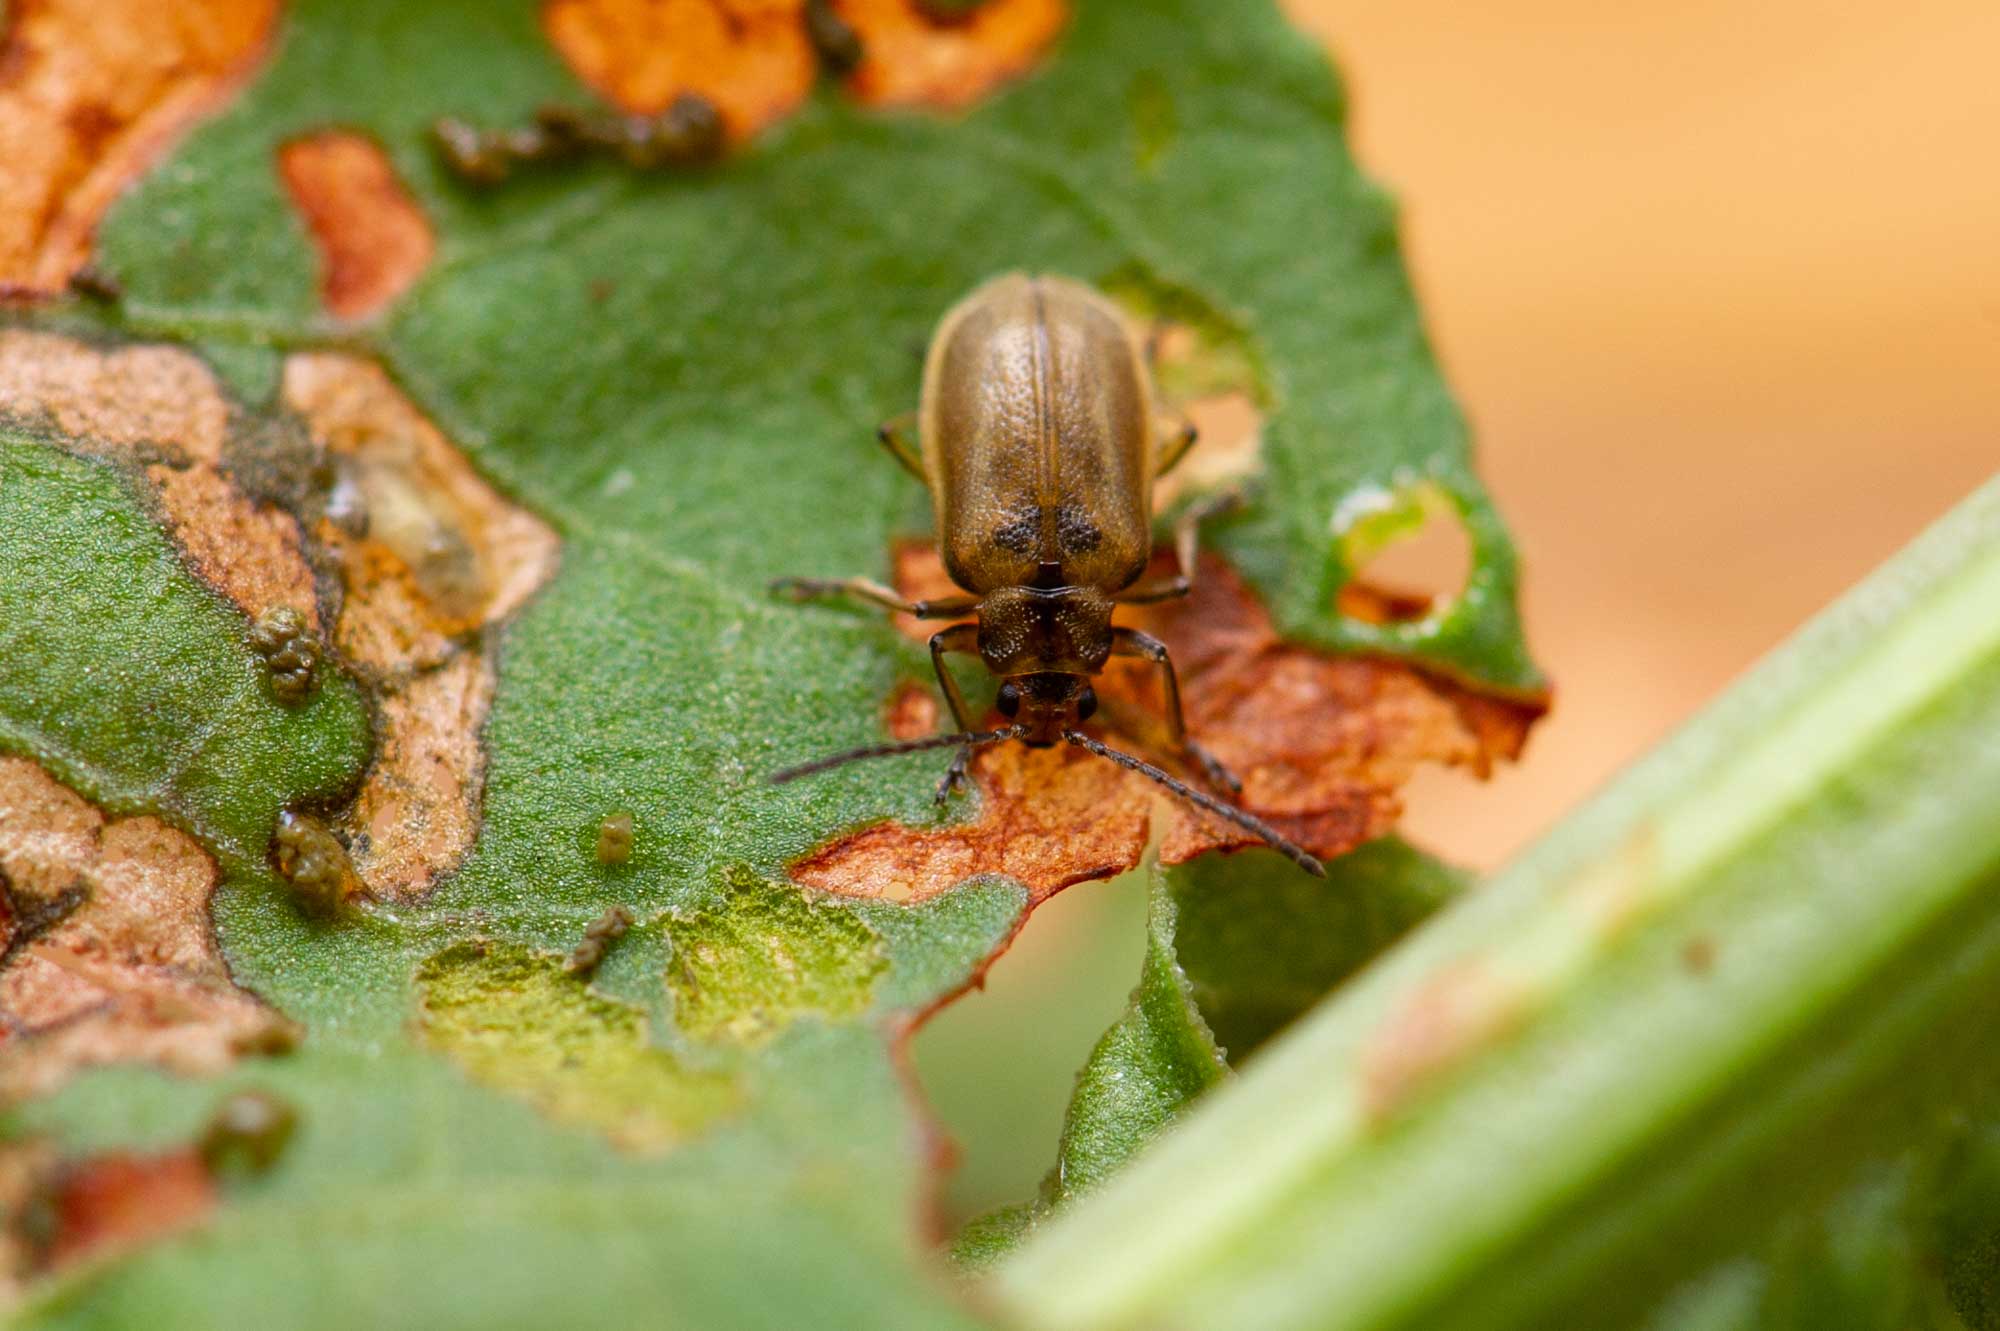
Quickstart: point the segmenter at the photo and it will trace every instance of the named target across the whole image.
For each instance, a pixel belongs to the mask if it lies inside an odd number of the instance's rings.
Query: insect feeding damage
[[[368,360],[336,353],[296,353],[284,362],[283,403],[302,421],[325,487],[294,508],[251,495],[240,469],[264,462],[207,365],[182,349],[140,345],[105,350],[54,333],[0,329],[0,417],[49,434],[71,451],[110,459],[132,468],[154,486],[165,525],[195,575],[240,608],[253,625],[291,609],[315,646],[330,639],[344,664],[371,686],[377,705],[377,752],[354,803],[334,823],[370,896],[394,900],[418,897],[463,857],[476,830],[484,760],[478,738],[496,682],[487,631],[515,612],[554,572],[560,547],[553,530],[485,485],[458,449]],[[314,469],[283,459],[288,474]],[[302,648],[285,659],[304,664]]]
[[[0,1103],[50,1093],[83,1067],[130,1060],[149,1061],[182,1073],[216,1073],[242,1053],[286,1049],[298,1036],[293,1024],[234,985],[213,934],[208,907],[219,877],[214,861],[187,835],[150,816],[112,819],[26,758],[0,758],[0,1010]]]
[[[962,620],[928,638],[955,734],[867,747],[779,772],[788,780],[855,758],[957,745],[938,797],[960,782],[977,748],[989,772],[1002,760],[988,747],[1006,739],[1045,749],[1060,742],[1113,761],[1166,789],[1237,835],[1220,841],[1178,824],[1166,834],[1170,861],[1213,845],[1269,844],[1315,872],[1319,864],[1288,836],[1293,826],[1335,854],[1385,830],[1396,811],[1392,792],[1424,753],[1485,767],[1491,752],[1517,748],[1528,719],[1465,696],[1456,708],[1406,668],[1366,662],[1323,662],[1324,670],[1295,670],[1260,612],[1251,623],[1201,606],[1257,666],[1228,678],[1234,691],[1270,696],[1231,708],[1253,717],[1258,707],[1297,714],[1301,702],[1364,700],[1378,709],[1349,718],[1288,715],[1253,744],[1254,725],[1238,729],[1236,745],[1257,782],[1246,790],[1230,775],[1231,761],[1193,738],[1206,718],[1185,704],[1173,643],[1140,627],[1110,623],[1114,604],[1186,629],[1192,621],[1159,607],[1202,590],[1194,524],[1223,504],[1212,498],[1188,507],[1177,524],[1172,560],[1148,577],[1153,479],[1186,455],[1190,438],[1157,412],[1146,359],[1122,316],[1094,291],[1063,280],[1009,275],[988,283],[944,316],[926,364],[918,452],[896,423],[884,428],[884,444],[932,488],[942,579],[934,592],[901,593],[863,581],[782,580],[776,587],[802,598],[843,592],[923,620]],[[1035,782],[1072,815],[1049,823],[1020,818],[937,834],[941,864],[918,852],[923,835],[878,827],[796,866],[804,881],[848,891],[829,859],[874,835],[883,882],[874,891],[921,896],[993,864],[1045,892],[1131,863],[1147,836],[1150,800],[1107,801],[1089,779],[1063,790],[1062,760],[1034,758]],[[1089,680],[1117,678],[1114,665],[1125,672],[1118,728],[1139,734],[1207,785],[1209,794],[1082,733],[1100,701]],[[951,652],[974,654],[1002,681],[990,729],[975,722],[944,659]],[[1296,761],[1300,735],[1354,746],[1355,760],[1331,780]],[[1187,633],[1190,654],[1219,682],[1227,654]],[[1104,840],[1064,845],[1076,818],[1108,823]],[[1248,603],[1248,593],[1231,579],[1231,605]],[[1247,808],[1223,802],[1241,788]],[[1286,822],[1278,828],[1258,815],[1267,810]]]
[[[4,7],[6,30],[0,41],[0,289],[34,295],[57,295],[88,259],[93,232],[114,199],[196,121],[216,111],[253,71],[275,26],[279,0],[209,0],[201,4],[163,4],[156,0],[13,0]]]
[[[383,149],[372,138],[348,131],[328,130],[290,141],[278,150],[278,171],[319,252],[321,264],[320,292],[325,308],[338,319],[362,320],[381,312],[417,280],[433,256],[435,241],[430,222],[397,174]]]
[[[1066,743],[1125,766],[1251,840],[1266,842],[1314,872],[1319,864],[1279,826],[1223,799],[1241,789],[1228,764],[1190,734],[1172,645],[1140,628],[1111,625],[1114,605],[1153,608],[1199,591],[1196,524],[1221,503],[1205,499],[1179,518],[1171,564],[1150,578],[1152,483],[1188,452],[1189,436],[1157,414],[1148,367],[1132,331],[1103,297],[1070,281],[1012,275],[990,281],[944,316],[926,362],[917,452],[894,424],[884,427],[884,445],[931,486],[945,586],[936,598],[904,596],[861,580],[775,584],[800,599],[842,593],[924,620],[961,620],[929,640],[955,733],[857,749],[775,773],[784,780],[857,758],[954,744],[959,750],[937,791],[940,799],[962,780],[977,748],[1014,738],[1034,748]],[[1239,745],[1259,768],[1255,799],[1339,852],[1383,830],[1395,813],[1390,789],[1408,774],[1408,762],[1386,782],[1349,777],[1329,796],[1266,747]],[[1101,873],[1134,857],[1148,830],[1148,802],[1104,806],[1085,794],[1073,810],[1114,809],[1108,845],[1083,845],[1087,857],[1032,876],[1017,862],[1076,822],[988,829],[999,864],[1045,891]],[[1213,794],[1104,744],[1079,728],[1099,707],[1091,682],[1116,659],[1145,670],[1121,701],[1150,700],[1152,746],[1175,755]],[[1486,764],[1480,708],[1439,705],[1447,732],[1418,711],[1388,712],[1447,756]],[[976,655],[1002,682],[996,703],[1002,722],[982,730],[945,663],[953,652]],[[907,837],[892,845],[886,878],[911,896],[939,886],[934,880],[918,886]],[[1297,702],[1274,655],[1262,681],[1277,708]],[[945,845],[951,882],[980,867],[974,847]],[[1263,649],[1277,644],[1266,623],[1235,638]],[[1186,857],[1186,842],[1203,838],[1177,829],[1168,835],[1168,856]],[[799,872],[827,887],[826,862],[805,861]],[[1381,736],[1368,732],[1359,750],[1370,764],[1382,750]],[[1056,790],[1056,773],[1045,758],[1037,777]],[[1405,680],[1404,694],[1427,700],[1431,692]],[[1384,677],[1343,681],[1382,690]]]
[[[612,117],[545,107],[530,127],[488,131],[456,119],[439,120],[432,131],[446,164],[473,184],[498,185],[520,164],[559,161],[594,153],[611,155],[639,169],[704,164],[792,114],[808,96],[821,67],[845,81],[848,91],[863,103],[963,108],[1032,67],[1068,20],[1066,0],[994,0],[956,12],[918,0],[545,0],[541,11],[544,34],[573,72],[621,113]]]
[[[1182,668],[1183,700],[1190,728],[1243,779],[1242,802],[1316,854],[1330,859],[1392,829],[1402,809],[1397,792],[1422,762],[1442,762],[1479,772],[1518,753],[1540,708],[1484,695],[1390,659],[1327,655],[1284,642],[1250,589],[1219,557],[1206,554],[1189,598],[1132,610],[1128,621],[1159,638]],[[793,879],[841,895],[918,901],[928,899],[979,873],[999,872],[1022,881],[1036,902],[1073,883],[1114,876],[1138,863],[1157,799],[1150,783],[1070,749],[1032,751],[1010,745],[981,750],[970,771],[981,793],[980,813],[969,822],[927,830],[885,822],[845,835],[794,863]],[[1257,841],[1209,818],[1168,803],[1162,811],[1160,855],[1170,865],[1213,850],[1241,849]],[[1104,715],[1133,724],[1140,737],[1160,707],[1157,687],[1142,667],[1116,662],[1095,682]],[[895,551],[896,589],[909,600],[935,598],[952,586],[930,545],[909,541]],[[898,628],[921,641],[929,630],[899,616]]]

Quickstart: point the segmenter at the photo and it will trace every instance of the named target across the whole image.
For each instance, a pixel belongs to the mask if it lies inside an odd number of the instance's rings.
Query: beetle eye
[[[1076,713],[1078,721],[1086,721],[1092,716],[1097,708],[1098,701],[1094,691],[1091,687],[1085,686],[1078,697],[1076,704]]]
[[[1003,683],[998,692],[996,699],[997,710],[1006,718],[1014,718],[1018,713],[1021,699],[1020,694],[1015,685],[1010,682]]]

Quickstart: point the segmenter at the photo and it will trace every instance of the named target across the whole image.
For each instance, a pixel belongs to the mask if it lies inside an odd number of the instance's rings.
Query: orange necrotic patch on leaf
[[[294,609],[310,632],[326,632],[309,550],[341,579],[330,635],[344,658],[374,689],[380,721],[375,759],[354,802],[336,824],[347,834],[355,868],[372,896],[413,898],[455,866],[476,835],[484,760],[478,736],[492,698],[496,672],[481,632],[512,614],[554,571],[559,543],[550,528],[488,487],[456,447],[369,361],[335,353],[301,353],[288,358],[283,375],[284,403],[302,417],[313,446],[308,456],[274,459],[291,473],[323,471],[330,487],[304,524],[292,510],[247,495],[227,457],[231,408],[209,367],[186,351],[152,345],[105,350],[50,333],[0,329],[0,417],[55,434],[72,451],[111,458],[134,468],[154,485],[168,530],[194,573],[258,622],[275,609]]]
[[[804,0],[545,0],[542,9],[543,30],[571,69],[609,102],[634,115],[658,115],[684,94],[703,97],[721,113],[730,141],[739,142],[790,114],[809,93],[817,73],[816,58],[803,26]]]
[[[1066,0],[989,0],[960,16],[945,16],[913,0],[833,0],[833,8],[858,33],[865,54],[846,82],[848,90],[861,101],[881,105],[923,105],[952,110],[970,105],[1002,84],[1028,72],[1060,33],[1069,16]]]
[[[1400,812],[1398,791],[1422,762],[1465,765],[1483,774],[1494,759],[1516,755],[1540,706],[1487,697],[1390,659],[1331,656],[1283,643],[1250,590],[1219,557],[1205,556],[1193,595],[1181,602],[1130,610],[1122,619],[1163,639],[1179,667],[1189,731],[1244,781],[1240,804],[1310,850],[1329,859],[1390,830]],[[981,749],[971,771],[982,796],[978,816],[961,825],[926,830],[882,823],[845,836],[792,865],[796,881],[847,895],[921,901],[979,873],[1002,873],[1022,881],[1037,901],[1074,882],[1110,876],[1138,863],[1156,813],[1161,819],[1161,857],[1174,864],[1213,850],[1260,845],[1254,837],[1168,796],[1147,780],[1072,747],[1035,751],[1011,743]],[[1160,682],[1150,665],[1120,660],[1098,679],[1101,730],[1113,744],[1176,767],[1165,745]],[[912,598],[948,595],[951,587],[930,545],[907,544],[897,554],[897,586]],[[899,616],[899,628],[917,638],[932,629]]]
[[[55,431],[72,451],[138,465],[157,489],[162,515],[193,572],[253,619],[280,605],[298,609],[310,627],[318,623],[312,574],[304,556],[299,525],[291,514],[245,495],[222,468],[231,408],[207,365],[187,351],[158,345],[103,349],[55,334],[17,329],[0,331],[0,415],[28,427]]]
[[[362,320],[382,311],[414,283],[434,254],[432,227],[379,145],[362,134],[333,129],[291,141],[279,149],[278,170],[321,255],[321,297],[328,312],[341,319]]]
[[[49,1233],[40,1264],[43,1272],[57,1271],[86,1260],[101,1260],[186,1229],[209,1213],[217,1200],[213,1178],[196,1150],[186,1148],[155,1154],[112,1152],[59,1166],[47,1187]]]
[[[242,1052],[285,1047],[296,1036],[290,1022],[235,986],[218,949],[208,908],[218,878],[215,863],[189,836],[150,816],[113,820],[27,759],[0,757],[0,1102],[49,1092],[83,1066],[142,1059],[182,1072],[213,1073]]]
[[[282,395],[333,462],[347,515],[322,517],[314,533],[340,570],[345,592],[333,635],[342,655],[375,686],[383,720],[376,756],[346,819],[354,865],[373,895],[404,899],[420,894],[459,861],[476,834],[485,760],[478,735],[492,698],[496,675],[483,631],[515,612],[554,572],[560,547],[553,530],[488,487],[454,445],[370,361],[334,353],[298,353],[287,360]]]
[[[278,0],[207,0],[199,4],[163,3],[159,0],[14,0],[5,7],[6,31],[0,45],[0,286],[38,294],[58,292],[87,260],[93,230],[117,194],[198,119],[217,110],[254,67],[278,16]]]

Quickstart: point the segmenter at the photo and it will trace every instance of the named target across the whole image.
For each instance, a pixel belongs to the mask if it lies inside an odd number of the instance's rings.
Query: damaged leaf
[[[1034,1201],[1005,1208],[972,1221],[954,1243],[954,1254],[965,1266],[983,1267],[998,1259],[1047,1216],[1099,1185],[1268,1038],[1464,888],[1466,876],[1390,837],[1334,861],[1326,880],[1306,878],[1278,857],[1260,851],[1227,861],[1208,858],[1170,870],[1150,867],[1147,948],[1127,1012],[1101,1038],[1081,1072],[1065,1120],[1056,1161]]]
[[[620,1322],[661,1307],[695,1325],[947,1327],[983,1321],[922,1255],[941,1144],[903,1082],[899,1046],[915,1022],[975,982],[1048,891],[1136,860],[1158,810],[1109,771],[982,767],[980,796],[940,815],[915,760],[773,789],[774,768],[935,719],[908,689],[925,656],[881,618],[773,602],[764,585],[780,574],[884,576],[928,522],[920,489],[878,453],[875,423],[914,404],[923,339],[951,300],[1010,266],[1112,280],[1202,336],[1165,347],[1174,392],[1255,406],[1212,474],[1254,482],[1248,512],[1218,532],[1200,601],[1146,622],[1186,652],[1196,730],[1245,770],[1252,801],[1331,854],[1387,830],[1401,779],[1424,760],[1481,765],[1518,747],[1541,685],[1518,639],[1512,562],[1397,268],[1388,209],[1344,154],[1341,95],[1323,59],[1262,6],[991,3],[957,19],[916,4],[834,4],[865,44],[848,89],[819,92],[798,3],[297,0],[260,77],[123,197],[100,229],[98,259],[125,288],[116,306],[56,303],[18,313],[0,336],[0,649],[0,713],[0,741],[118,819],[159,819],[214,859],[208,934],[235,990],[304,1031],[298,1048],[185,1081],[141,1060],[88,1068],[0,1119],[10,1148],[75,1160],[196,1142],[218,1096],[253,1084],[297,1108],[296,1137],[261,1176],[220,1190],[202,1226],[81,1266],[27,1295],[34,1318],[269,1324],[310,1278],[318,1322]],[[687,90],[689,51],[703,51],[734,151],[698,172],[641,172],[599,153],[472,189],[433,152],[432,124],[523,125],[545,104],[656,111]],[[1435,623],[1355,627],[1335,600],[1348,568],[1332,521],[1344,497],[1415,473],[1460,505],[1476,549],[1468,591]],[[271,841],[313,819],[347,856],[328,918],[298,910]],[[294,678],[319,653],[295,707],[275,695],[251,627],[276,606],[299,614],[271,655]],[[1135,156],[1132,82],[1141,71],[1172,142]],[[1236,843],[1168,811],[1164,860]],[[1111,691],[1144,731],[1151,685],[1120,676]],[[861,855],[888,827],[911,864]],[[600,922],[617,905],[633,921],[612,947]],[[849,845],[840,873],[794,868]]]

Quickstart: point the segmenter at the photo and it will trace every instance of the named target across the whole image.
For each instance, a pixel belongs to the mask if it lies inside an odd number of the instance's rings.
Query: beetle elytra
[[[863,758],[947,747],[958,749],[936,793],[940,803],[964,784],[971,752],[979,745],[1016,740],[1038,748],[1066,742],[1136,771],[1199,807],[1257,836],[1311,873],[1324,873],[1319,861],[1255,816],[1081,731],[1098,703],[1089,681],[1114,656],[1144,659],[1161,672],[1168,734],[1180,756],[1216,787],[1235,793],[1240,784],[1186,732],[1176,672],[1163,642],[1112,621],[1114,607],[1184,596],[1192,586],[1199,523],[1238,499],[1227,493],[1189,507],[1175,525],[1176,574],[1142,581],[1152,554],[1152,493],[1155,480],[1187,453],[1194,431],[1165,420],[1156,403],[1147,357],[1123,315],[1100,292],[1065,278],[1009,273],[983,284],[944,315],[927,353],[913,448],[908,416],[883,425],[880,440],[931,492],[942,562],[964,596],[912,602],[870,579],[780,579],[772,587],[799,600],[845,594],[923,619],[958,620],[929,639],[933,666],[958,730],[952,734],[853,749],[773,774],[782,782]],[[1002,682],[995,704],[1009,725],[978,731],[945,657],[974,654]]]

